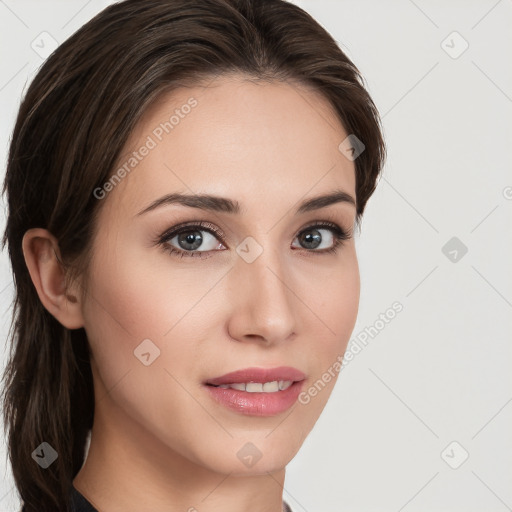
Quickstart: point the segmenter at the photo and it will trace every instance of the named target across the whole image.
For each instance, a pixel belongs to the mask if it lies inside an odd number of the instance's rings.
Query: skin
[[[281,512],[286,464],[294,457],[325,407],[337,378],[333,378],[307,405],[298,403],[283,413],[268,417],[256,417],[234,412],[213,401],[201,384],[204,380],[246,367],[292,366],[306,373],[306,391],[343,354],[355,324],[359,301],[360,281],[354,238],[343,241],[336,253],[319,253],[334,243],[329,228],[321,228],[322,246],[313,250],[301,244],[297,236],[312,221],[332,221],[350,233],[354,226],[356,207],[344,201],[308,213],[294,214],[298,202],[339,188],[355,198],[355,166],[337,147],[348,135],[325,99],[314,91],[284,82],[253,82],[236,75],[219,77],[208,87],[180,89],[159,99],[144,115],[128,141],[119,162],[142,145],[156,127],[193,96],[199,103],[102,201],[93,244],[93,258],[81,284],[65,290],[57,240],[46,229],[28,230],[23,241],[25,259],[43,305],[67,328],[85,328],[91,347],[96,406],[90,449],[85,463],[73,483],[100,511]],[[204,220],[215,225],[225,234],[225,240],[205,243],[208,257],[175,257],[152,241],[179,222]],[[240,215],[207,211],[175,204],[163,206],[141,215],[136,214],[158,198],[170,192],[215,194],[237,200],[245,210]],[[247,263],[235,249],[249,235],[264,249],[255,262]],[[133,352],[145,338],[160,348],[160,356],[146,367]],[[236,453],[250,441],[263,455],[253,467],[246,467]],[[174,248],[185,250],[174,238]]]

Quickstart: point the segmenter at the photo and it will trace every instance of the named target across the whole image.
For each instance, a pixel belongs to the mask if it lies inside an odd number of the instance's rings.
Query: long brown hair
[[[73,479],[84,462],[86,442],[94,417],[94,396],[88,344],[84,328],[67,330],[42,306],[29,274],[22,251],[22,235],[32,227],[46,228],[58,239],[62,262],[70,276],[85,273],[97,214],[102,203],[92,192],[109,180],[125,142],[145,110],[161,95],[179,87],[199,84],[224,73],[239,72],[252,79],[292,80],[316,89],[328,100],[348,133],[356,136],[366,147],[355,161],[356,179],[357,223],[376,186],[383,165],[385,149],[378,112],[367,91],[359,71],[330,36],[309,14],[285,0],[129,0],[107,7],[70,37],[49,57],[35,77],[22,100],[12,136],[3,191],[8,196],[8,215],[2,246],[8,245],[15,286],[12,321],[9,333],[10,354],[3,378],[3,416],[8,434],[8,453],[16,486],[26,511],[69,511],[68,501]],[[45,469],[35,462],[31,454],[44,441],[57,451],[58,458]]]

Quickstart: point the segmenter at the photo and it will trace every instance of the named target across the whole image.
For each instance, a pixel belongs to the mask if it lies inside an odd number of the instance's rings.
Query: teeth
[[[279,391],[279,386],[278,381],[271,381],[273,382],[268,382],[263,384],[262,387],[262,391],[265,392],[274,392]]]
[[[293,381],[282,381],[282,380],[278,382],[279,388],[281,390],[285,390],[290,387],[293,383]]]
[[[263,383],[258,383],[252,382],[246,383],[242,383],[224,384],[217,386],[225,389],[229,388],[249,392],[261,392],[270,393],[277,392],[281,390],[285,390],[289,388],[293,383],[293,381],[285,381],[281,380],[279,381],[275,381]]]
[[[264,384],[260,383],[255,383],[251,382],[245,384],[245,388],[246,392],[263,392],[263,388]]]

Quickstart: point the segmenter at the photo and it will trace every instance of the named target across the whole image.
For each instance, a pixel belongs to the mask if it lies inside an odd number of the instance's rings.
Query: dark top
[[[74,512],[98,512],[98,510],[92,506],[92,504],[73,486],[70,494],[71,504],[71,510]],[[292,512],[292,511],[288,504],[283,500],[283,512]],[[23,507],[21,512],[26,512],[25,507]]]
[[[96,508],[94,508],[91,504],[73,485],[70,494],[70,498],[71,510],[74,512],[98,512]],[[24,505],[21,512],[26,512],[26,508]]]
[[[71,510],[74,512],[98,512],[86,498],[72,485],[71,496],[71,503],[72,505]]]

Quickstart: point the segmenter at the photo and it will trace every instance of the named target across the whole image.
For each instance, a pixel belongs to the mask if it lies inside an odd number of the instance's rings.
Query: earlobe
[[[76,329],[84,326],[79,295],[75,290],[66,290],[65,283],[65,270],[62,265],[57,239],[47,230],[42,228],[32,228],[25,233],[22,242],[22,248],[26,264],[33,283],[37,291],[39,298],[46,309],[63,325],[69,329]]]

